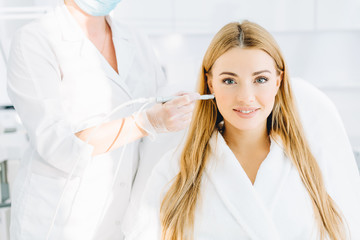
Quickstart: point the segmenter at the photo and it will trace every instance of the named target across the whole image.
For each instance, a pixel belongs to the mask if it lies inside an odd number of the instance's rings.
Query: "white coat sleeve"
[[[81,172],[87,160],[91,158],[93,147],[79,139],[74,135],[76,127],[69,122],[65,114],[61,100],[61,75],[55,55],[47,38],[45,33],[36,30],[34,27],[30,28],[25,27],[16,34],[13,40],[9,58],[8,69],[8,94],[29,135],[31,145],[35,149],[42,159],[59,170],[69,173],[78,159],[79,161],[76,167],[75,174]]]

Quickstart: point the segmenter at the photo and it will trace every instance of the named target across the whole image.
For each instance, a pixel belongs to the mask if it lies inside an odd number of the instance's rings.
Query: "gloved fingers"
[[[149,122],[152,126],[155,129],[156,133],[172,131],[178,131],[183,129],[187,127],[190,123],[195,104],[196,99],[199,99],[200,95],[197,93],[186,93],[182,92],[177,94],[179,97],[172,100],[164,104],[156,104],[147,110],[146,111]]]
[[[174,95],[177,96],[182,96],[190,92],[182,91],[181,91],[179,92],[178,92]]]
[[[187,118],[184,120],[174,122],[168,126],[167,125],[167,130],[172,132],[177,131],[183,130],[184,129],[189,126],[190,122],[191,122],[191,118]]]
[[[188,113],[180,115],[175,116],[168,120],[167,123],[168,126],[174,126],[178,125],[180,126],[184,124],[185,122],[187,123],[186,125],[191,122],[192,116],[192,112],[188,112]]]
[[[172,100],[164,104],[165,105],[171,106],[182,107],[182,106],[190,104],[194,102],[198,99],[200,98],[200,94],[195,92],[191,92],[187,93],[182,92],[177,94],[179,97]]]
[[[177,120],[180,122],[188,121],[190,122],[192,118],[193,113],[191,112],[189,112],[187,113],[177,117]]]
[[[162,111],[164,114],[164,116],[166,116],[169,118],[176,118],[179,116],[181,116],[188,113],[192,113],[194,109],[195,105],[194,101],[193,103],[185,105],[180,106],[182,107],[178,107],[175,105],[169,105],[163,104],[162,107],[163,107]]]
[[[195,103],[191,103],[191,104],[181,106],[183,107],[177,108],[173,108],[173,109],[177,116],[178,115],[182,115],[190,112],[194,112],[193,111],[195,107]]]

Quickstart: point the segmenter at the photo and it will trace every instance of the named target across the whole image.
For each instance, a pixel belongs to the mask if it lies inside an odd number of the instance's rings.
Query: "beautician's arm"
[[[75,135],[83,141],[86,142],[90,138],[88,143],[92,145],[94,148],[92,155],[96,155],[104,153],[120,147],[126,144],[134,141],[148,135],[146,131],[136,125],[135,120],[131,117],[121,119],[102,124],[99,128],[94,127],[78,132]]]
[[[163,104],[156,104],[146,111],[140,113],[133,116],[105,123],[97,127],[92,127],[76,133],[75,135],[83,141],[88,143],[94,147],[92,154],[93,156],[107,152],[118,148],[126,144],[148,135],[154,135],[161,132],[172,132],[184,129],[190,122],[195,100],[200,96],[196,93],[182,93],[180,97]]]

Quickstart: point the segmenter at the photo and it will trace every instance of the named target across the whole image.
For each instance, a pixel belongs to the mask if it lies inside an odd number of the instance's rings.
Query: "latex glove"
[[[196,100],[200,98],[200,94],[196,93],[179,93],[175,95],[180,96],[180,97],[172,100],[163,104],[159,103],[154,105],[150,108],[144,111],[139,113],[135,118],[138,126],[145,130],[150,136],[153,140],[155,138],[156,134],[160,133],[180,131],[188,126],[191,120]]]

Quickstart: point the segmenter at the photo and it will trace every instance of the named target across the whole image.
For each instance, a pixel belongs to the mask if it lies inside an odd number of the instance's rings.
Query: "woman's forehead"
[[[219,71],[232,71],[249,72],[262,70],[266,69],[272,71],[270,72],[275,72],[275,63],[273,59],[269,54],[264,51],[260,49],[252,48],[243,48],[237,47],[229,50],[220,56],[215,62],[212,68],[213,74],[219,74]]]

